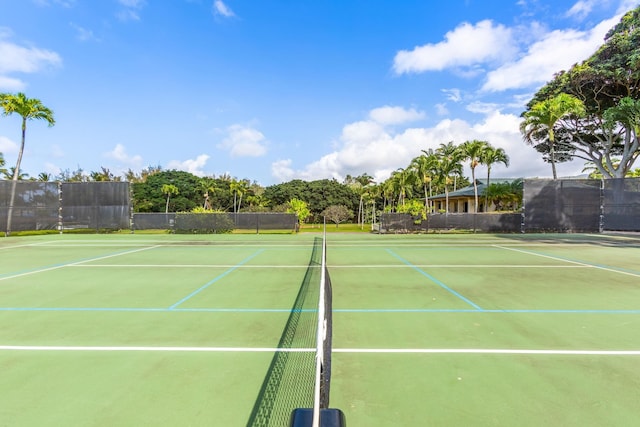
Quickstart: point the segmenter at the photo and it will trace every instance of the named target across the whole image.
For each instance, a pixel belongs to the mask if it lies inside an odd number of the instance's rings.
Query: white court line
[[[640,356],[640,350],[551,350],[519,349],[333,349],[333,352],[340,353],[389,353],[393,354],[397,353],[416,354],[514,354],[537,355],[590,355],[629,356]]]
[[[70,265],[70,267],[89,268],[100,268],[104,267],[115,268],[234,268],[238,269],[253,268],[271,269],[284,268],[320,268],[320,265],[275,265],[243,265],[239,266],[236,264],[230,264],[226,265],[222,264],[148,264],[100,264],[88,265],[85,264],[81,265]]]
[[[0,351],[4,350],[9,351],[59,351],[82,352],[90,351],[101,352],[289,352],[293,353],[300,352],[316,352],[317,348],[271,348],[225,347],[172,347],[162,346],[158,347],[136,346],[126,346],[122,347],[116,346],[19,346],[5,345],[0,347]]]
[[[51,267],[39,269],[22,273],[17,274],[4,277],[0,277],[0,281],[10,279],[16,278],[24,276],[58,269],[73,266],[77,266],[84,263],[91,262],[98,260],[111,258],[114,257],[138,252],[150,249],[158,248],[156,246],[147,247],[108,255],[88,259],[72,263],[56,265]]]
[[[254,348],[248,347],[198,347],[138,346],[37,346],[5,345],[0,347],[0,351],[56,351],[79,352],[217,352],[222,353],[245,352],[286,352],[297,353],[316,352],[317,348],[274,348],[258,347]],[[622,356],[640,356],[640,350],[567,350],[533,349],[439,349],[435,348],[427,349],[376,349],[354,348],[334,348],[333,353],[357,353],[380,354],[508,354],[531,355],[549,355]]]
[[[578,265],[586,267],[589,267],[611,272],[618,273],[635,277],[640,277],[640,274],[619,270],[615,269],[577,261],[562,258],[549,255],[541,254],[520,249],[511,248],[503,246],[498,245],[494,245],[495,247],[506,250],[518,252],[530,255],[546,258]]]
[[[47,244],[47,242],[39,242],[37,243],[32,243],[16,245],[0,247],[0,250],[13,249],[26,247],[39,246],[46,246]]]
[[[228,268],[237,267],[238,269],[253,268],[266,269],[289,268],[319,268],[322,266],[316,265],[279,265],[275,264],[271,265],[245,265],[239,266],[235,265],[215,264],[97,264],[89,265],[83,264],[81,265],[70,265],[70,267],[89,268],[100,268],[104,267],[113,268]],[[589,268],[592,266],[584,265],[516,265],[494,265],[490,264],[482,265],[473,264],[461,265],[456,264],[446,265],[438,265],[422,264],[418,265],[392,264],[384,264],[380,265],[331,265],[330,269],[335,269],[364,268],[368,269],[373,268],[412,268],[416,267],[423,268],[562,268]]]

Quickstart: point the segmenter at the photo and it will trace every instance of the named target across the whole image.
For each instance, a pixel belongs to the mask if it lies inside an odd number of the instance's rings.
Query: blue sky
[[[481,139],[505,149],[512,160],[509,169],[499,165],[492,169],[495,177],[550,177],[550,169],[531,147],[525,146],[518,131],[519,116],[528,100],[553,74],[589,57],[603,42],[604,34],[619,21],[621,14],[639,5],[639,0],[451,0],[444,2],[417,0],[163,0],[0,0],[0,92],[19,92],[40,100],[54,111],[57,124],[49,129],[44,122],[29,122],[22,169],[32,176],[82,168],[86,173],[106,167],[118,176],[128,169],[139,171],[149,166],[183,170],[202,176],[227,174],[269,185],[298,178],[311,180],[369,173],[380,183],[399,167],[404,167],[424,149],[435,148],[441,143]],[[15,164],[20,140],[19,117],[0,117],[0,147],[8,166]],[[580,174],[583,161],[560,165],[559,175]]]

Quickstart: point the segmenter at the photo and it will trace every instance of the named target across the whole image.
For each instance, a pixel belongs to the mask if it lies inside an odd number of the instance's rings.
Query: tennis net
[[[338,409],[329,409],[331,371],[332,335],[333,328],[332,315],[332,287],[327,265],[327,249],[326,226],[325,221],[322,241],[321,264],[319,290],[316,358],[316,370],[314,384],[314,404],[312,409],[299,408],[293,411],[291,419],[291,427],[342,427],[346,425],[343,412]]]

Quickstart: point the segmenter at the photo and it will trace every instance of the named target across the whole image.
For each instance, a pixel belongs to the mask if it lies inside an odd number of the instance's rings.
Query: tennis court
[[[55,235],[0,239],[0,368],[4,374],[0,387],[0,426],[42,425],[133,426],[145,425],[286,426],[289,406],[305,405],[313,387],[313,366],[315,354],[319,234],[304,233],[295,235]],[[344,411],[348,426],[444,426],[633,425],[640,419],[640,378],[637,374],[640,351],[640,239],[632,236],[568,234],[556,235],[381,235],[327,234],[327,264],[333,286],[333,341],[331,405]]]

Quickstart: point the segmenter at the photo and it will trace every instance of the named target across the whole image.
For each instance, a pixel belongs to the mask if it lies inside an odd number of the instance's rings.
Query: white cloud
[[[467,105],[466,108],[469,111],[474,113],[487,114],[497,110],[498,106],[496,104],[477,101],[474,101]]]
[[[134,155],[132,156],[127,153],[125,147],[121,144],[117,144],[112,151],[108,152],[104,154],[106,158],[113,159],[127,166],[138,168],[142,165],[142,157],[139,155]]]
[[[0,75],[0,90],[14,92],[22,91],[27,85],[21,80]]]
[[[203,169],[207,162],[210,156],[205,154],[201,154],[195,159],[190,159],[182,161],[174,160],[170,161],[167,166],[167,169],[171,170],[174,169],[189,172],[197,176],[205,176],[206,174]]]
[[[9,154],[18,153],[19,149],[19,147],[17,143],[6,137],[2,136],[0,136],[0,153],[3,153],[3,155]],[[5,156],[5,160],[6,162],[6,158]]]
[[[438,148],[440,144],[452,141],[457,144],[473,139],[486,140],[494,146],[505,149],[511,159],[509,169],[502,165],[497,165],[492,168],[492,175],[502,177],[549,177],[551,172],[549,165],[543,162],[539,154],[531,147],[523,143],[519,128],[520,118],[512,114],[504,114],[495,109],[479,108],[484,114],[477,122],[473,123],[458,119],[443,119],[432,127],[418,128],[408,128],[396,131],[379,125],[371,121],[356,122],[345,125],[339,143],[335,150],[308,164],[299,169],[295,168],[291,159],[280,160],[271,164],[272,176],[281,181],[287,181],[295,178],[309,180],[328,178],[342,179],[346,174],[357,175],[366,172],[373,176],[376,182],[381,182],[387,179],[392,171],[408,165],[413,158],[421,154],[421,150]],[[558,165],[560,172],[565,175],[579,174],[583,164],[569,163]],[[487,173],[482,168],[478,173]]]
[[[6,28],[0,28],[0,90],[8,90],[12,91],[21,90],[26,87],[26,83],[20,79],[9,75],[15,73],[36,73],[50,66],[60,66],[62,63],[62,59],[56,52],[31,46],[25,46],[19,45],[10,41],[11,31]]]
[[[81,41],[99,41],[99,39],[94,35],[93,31],[87,29],[73,23],[70,23],[70,25],[76,32],[76,38]]]
[[[259,157],[265,155],[267,151],[267,141],[264,135],[259,131],[250,127],[235,124],[226,129],[226,136],[221,143],[216,146],[219,148],[228,151],[232,157]]]
[[[136,21],[140,20],[139,12],[146,4],[146,0],[118,0],[118,3],[124,7],[119,13],[118,11],[117,17],[122,21]]]
[[[369,117],[376,122],[385,125],[389,125],[400,124],[420,120],[425,118],[425,113],[414,109],[407,109],[400,107],[384,106],[373,110],[369,113]]]
[[[463,23],[454,30],[447,33],[444,41],[436,44],[428,44],[416,47],[412,51],[402,50],[397,53],[394,60],[394,70],[397,74],[410,73],[418,73],[428,71],[438,71],[453,67],[469,67],[479,64],[498,60],[502,61],[512,56],[517,50],[512,39],[512,30],[500,24],[496,25],[490,20],[485,20],[474,25],[467,23]]]
[[[442,103],[439,103],[435,105],[436,111],[438,116],[445,116],[449,115],[449,111],[447,108],[446,104]]]
[[[76,2],[76,0],[34,0],[34,3],[40,6],[44,6],[59,5],[66,8],[70,8],[74,6]]]
[[[235,16],[235,13],[221,0],[215,0],[212,7],[213,9],[214,14],[219,15],[230,18]]]
[[[452,88],[454,89],[442,89],[442,92],[445,93],[447,99],[453,102],[460,102],[462,99],[462,97],[460,89]]]
[[[566,16],[570,17],[574,17],[582,19],[588,15],[592,10],[596,2],[593,0],[580,0],[574,4],[566,14]]]
[[[604,21],[587,31],[567,30],[556,30],[545,34],[541,39],[530,45],[524,55],[516,61],[508,63],[488,73],[487,79],[482,88],[483,90],[492,92],[538,86],[547,82],[559,71],[568,69],[573,65],[582,61],[591,56],[604,41],[604,36],[620,19],[619,15]]]

